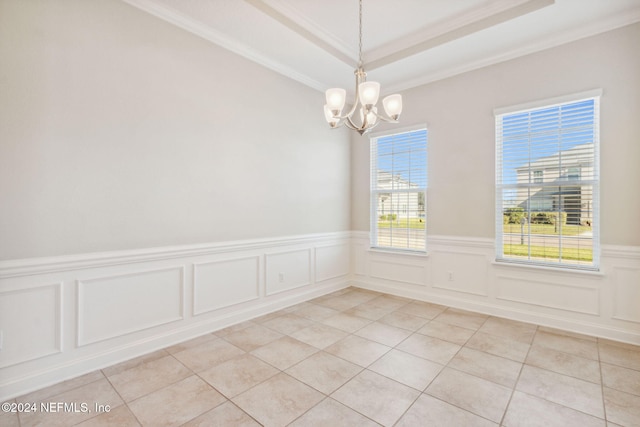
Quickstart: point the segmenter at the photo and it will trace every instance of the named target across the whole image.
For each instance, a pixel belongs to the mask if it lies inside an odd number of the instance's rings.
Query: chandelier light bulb
[[[366,116],[367,118],[367,126],[372,126],[376,124],[377,120],[377,107],[372,107],[369,111]],[[361,107],[360,110],[360,116],[361,122],[364,122],[364,111],[365,107]]]
[[[336,127],[338,123],[339,119],[334,116],[331,111],[328,105],[326,104],[325,103],[324,108],[325,118],[332,128]]]
[[[395,120],[396,120],[402,111],[402,96],[398,94],[394,94],[388,96],[383,99],[383,104],[385,112],[388,116]]]
[[[370,106],[376,104],[378,100],[380,89],[380,84],[377,82],[372,81],[368,82],[364,82],[360,83],[358,88],[360,100],[362,105],[365,106],[369,105]]]
[[[344,107],[346,99],[346,90],[341,88],[331,88],[326,91],[326,100],[328,108],[332,112],[334,117],[339,115]]]

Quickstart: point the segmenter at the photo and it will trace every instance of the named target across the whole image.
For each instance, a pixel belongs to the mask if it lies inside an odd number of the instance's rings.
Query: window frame
[[[427,252],[427,226],[426,222],[427,212],[428,166],[428,128],[426,124],[420,124],[418,125],[391,129],[386,131],[376,132],[369,135],[369,146],[370,156],[369,172],[370,180],[369,186],[370,196],[370,249],[378,251],[419,255],[425,255]],[[425,144],[426,159],[424,166],[425,186],[412,189],[374,189],[373,185],[377,180],[377,168],[373,168],[374,162],[374,158],[377,159],[377,148],[379,139],[396,135],[420,131],[425,130],[427,133]],[[422,200],[424,207],[424,219],[425,225],[423,249],[402,248],[390,246],[382,246],[378,244],[378,221],[377,194],[392,194],[415,193],[418,201]],[[400,201],[398,206],[401,206]]]
[[[601,88],[593,90],[511,106],[494,109],[495,125],[495,161],[496,175],[495,214],[496,262],[518,264],[548,268],[591,270],[600,271],[600,186],[601,182],[600,171],[600,127],[601,123],[600,104],[603,92]],[[561,106],[588,100],[594,100],[593,123],[593,177],[589,180],[580,178],[575,181],[581,185],[590,185],[592,190],[592,197],[590,210],[592,214],[591,228],[592,232],[592,259],[590,264],[583,264],[567,260],[549,261],[517,258],[505,256],[503,239],[504,235],[503,222],[504,207],[503,202],[503,190],[514,186],[514,184],[505,184],[502,179],[503,165],[502,119],[506,116]],[[559,247],[562,247],[562,235],[560,237]],[[529,173],[533,175],[534,169],[529,168]],[[531,183],[536,185],[535,178]],[[568,173],[564,180],[568,180]]]

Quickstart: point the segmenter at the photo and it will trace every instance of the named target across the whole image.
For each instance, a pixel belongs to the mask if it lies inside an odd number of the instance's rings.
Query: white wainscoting
[[[265,254],[266,273],[265,271],[266,295],[273,295],[281,292],[306,286],[311,283],[311,249],[307,248],[298,250],[282,251]]]
[[[321,282],[349,274],[350,270],[350,245],[345,243],[340,244],[315,247],[315,282]]]
[[[349,286],[350,260],[350,231],[299,236],[175,247],[0,262],[0,329],[3,340],[0,355],[0,401],[201,335]]]
[[[259,278],[260,256],[251,256],[199,263],[194,263],[194,295],[193,299],[194,315],[198,315],[234,305],[254,300],[260,298],[260,282]]]
[[[352,285],[454,307],[636,344],[640,344],[640,247],[603,246],[599,273],[567,269],[537,267],[495,262],[493,239],[466,238],[443,236],[433,236],[428,239],[428,255],[390,253],[370,249],[368,232],[353,232],[352,245]]]
[[[0,262],[0,330],[4,339],[0,354],[0,401],[134,357],[352,285],[397,295],[636,344],[640,344],[640,247],[605,246],[602,250],[600,273],[550,268],[540,268],[495,262],[493,239],[432,236],[428,242],[428,255],[394,253],[370,250],[368,232],[342,232],[312,235],[48,258]]]
[[[77,328],[78,334],[77,345],[82,346],[183,319],[184,283],[184,266],[142,271],[138,271],[127,274],[112,275],[77,281]]]
[[[62,352],[62,282],[42,285],[38,282],[34,282],[28,285],[19,287],[15,285],[1,288],[0,293],[0,329],[2,333],[2,351],[0,351],[0,369],[25,361],[29,361]]]

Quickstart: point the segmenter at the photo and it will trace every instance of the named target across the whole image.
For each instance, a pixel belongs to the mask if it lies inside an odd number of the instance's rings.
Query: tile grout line
[[[539,327],[536,325],[535,331],[531,338],[531,342],[529,343],[529,347],[525,356],[522,361],[518,375],[513,385],[509,399],[505,408],[499,424],[501,426],[503,425],[517,387],[523,370],[526,364],[526,361],[530,353],[533,346],[533,342],[535,338],[535,336],[538,332]]]
[[[101,370],[101,371],[105,378],[109,383],[115,392],[120,398],[123,402],[123,405],[126,406],[127,410],[132,414],[136,421],[140,426],[144,426],[143,425],[141,421],[132,409],[130,408],[128,403],[113,384],[107,375]]]
[[[596,340],[596,344],[598,359],[598,364],[600,377],[600,381],[602,401],[603,412],[605,423],[608,424],[607,409],[605,398],[604,385],[604,379],[602,371],[602,360],[600,354],[600,340],[598,337]]]
[[[461,346],[456,353],[443,367],[440,371],[430,382],[425,388],[421,394],[424,394],[461,410],[489,421],[495,424],[495,422],[484,416],[471,411],[456,404],[445,400],[437,396],[427,393],[427,389],[442,373],[447,368],[460,372],[495,384],[500,385],[492,381],[464,371],[462,371],[453,367],[449,366],[451,362],[466,345],[466,343],[478,333],[491,316],[487,316],[485,320],[466,341],[463,345],[452,343]],[[506,411],[506,407],[503,413],[503,418]],[[436,318],[437,316],[430,320],[430,322]],[[447,310],[445,309],[442,313],[443,313]],[[432,338],[441,339],[436,337]],[[452,325],[459,327],[458,325]],[[442,340],[448,342],[450,341]]]
[[[446,321],[438,321],[437,318],[451,308],[443,305],[444,309],[431,318],[406,313],[401,310],[413,303],[422,303],[422,301],[405,298],[397,298],[405,303],[398,306],[389,302],[389,306],[377,306],[373,303],[373,307],[378,307],[382,310],[388,310],[390,305],[395,307],[393,309],[377,319],[372,319],[345,312],[386,296],[387,294],[376,292],[374,297],[360,301],[356,305],[340,309],[308,301],[302,302],[316,305],[316,306],[336,311],[336,313],[320,319],[313,319],[297,314],[297,310],[291,311],[278,310],[261,317],[273,315],[279,311],[283,311],[279,314],[268,318],[259,323],[252,319],[246,321],[278,333],[282,336],[270,342],[286,337],[312,347],[316,351],[284,369],[280,369],[269,362],[252,354],[250,352],[269,344],[260,345],[249,352],[239,347],[243,352],[243,356],[248,355],[257,358],[266,364],[273,367],[277,372],[268,378],[237,394],[232,398],[227,396],[200,375],[209,368],[197,372],[187,366],[176,357],[174,353],[167,352],[167,348],[162,349],[166,354],[155,359],[135,365],[120,372],[125,372],[138,367],[144,363],[148,363],[171,355],[173,361],[185,368],[190,374],[186,377],[165,385],[158,389],[137,397],[130,402],[127,402],[116,388],[109,377],[103,371],[109,367],[98,370],[103,377],[85,384],[79,385],[63,392],[54,394],[48,397],[54,397],[60,394],[66,393],[97,382],[105,378],[110,387],[123,402],[123,406],[130,412],[138,423],[142,425],[136,414],[131,410],[129,403],[134,402],[151,394],[172,386],[192,376],[196,377],[224,397],[224,401],[216,406],[210,408],[188,420],[184,423],[190,422],[203,415],[218,408],[228,402],[251,419],[259,423],[260,422],[243,409],[238,406],[232,399],[237,397],[261,385],[268,381],[276,375],[283,374],[295,381],[305,385],[318,392],[323,397],[320,401],[311,406],[293,420],[287,423],[287,425],[300,419],[319,405],[329,399],[333,400],[339,404],[375,423],[379,425],[379,422],[374,420],[348,405],[338,400],[330,397],[336,392],[344,387],[356,377],[366,371],[377,375],[418,392],[417,397],[411,402],[397,419],[393,423],[393,425],[397,424],[411,410],[422,395],[438,400],[458,409],[478,417],[494,422],[483,416],[438,397],[427,393],[427,390],[436,379],[440,377],[445,369],[451,369],[491,383],[499,385],[504,387],[504,385],[483,377],[478,374],[470,373],[451,366],[452,361],[459,355],[463,348],[466,348],[496,357],[504,357],[498,354],[488,353],[483,350],[466,347],[471,339],[481,332],[491,336],[507,340],[516,341],[508,335],[499,335],[500,330],[491,332],[481,331],[488,321],[496,316],[487,315],[478,328],[470,329],[474,333],[462,343],[456,342],[434,336],[428,335],[418,332],[433,321],[452,327],[463,327]],[[408,355],[440,365],[439,363],[427,358],[420,356],[398,349],[400,345],[415,335],[424,336],[460,346],[453,356],[449,358],[439,371],[426,385],[422,390],[417,389],[405,383],[372,370],[371,367],[394,350]],[[298,379],[286,371],[306,361],[319,353],[323,353],[349,363],[359,368],[358,372],[353,375],[336,389],[327,394],[304,381]],[[356,338],[366,340],[383,346],[387,348],[383,353],[365,366],[353,362],[335,354],[327,352],[326,349],[334,345],[339,342],[349,338]],[[567,338],[571,340],[577,339],[583,341],[579,337],[565,336],[560,334],[556,334],[552,331],[541,331],[541,325],[530,324],[535,326],[534,333],[529,341],[527,351],[522,362],[516,378],[511,388],[511,392],[507,401],[500,420],[499,425],[503,425],[519,383],[525,366],[526,365],[552,373],[591,383],[590,381],[574,375],[528,364],[527,361],[533,349],[536,336],[542,332],[546,334],[552,334],[564,339]],[[291,336],[299,331],[314,326],[325,326],[339,330],[347,335],[322,348],[317,347]],[[379,341],[358,335],[358,332],[376,323],[410,333],[394,345],[389,345]],[[311,322],[309,325],[296,329],[289,333],[285,333],[263,323],[277,319],[288,314],[296,316]],[[340,314],[356,317],[367,321],[368,322],[352,331],[350,331],[323,324],[328,318]],[[404,313],[427,321],[416,329],[409,329],[384,322],[382,319],[395,313]],[[607,424],[607,409],[605,395],[604,391],[605,387],[603,375],[603,370],[601,354],[601,339],[596,337],[596,354],[600,381],[601,401],[603,412],[603,421]],[[543,397],[520,391],[521,393],[563,408],[571,409],[582,414],[587,415],[598,419],[600,418],[590,413],[585,412],[548,399],[548,396]],[[568,347],[559,349],[553,347],[549,347],[539,344],[537,347],[544,349],[549,349],[569,356],[592,361],[593,359],[572,353],[567,352]],[[221,339],[231,345],[236,346],[232,342],[225,340],[229,334],[223,336],[216,335],[215,331],[210,333],[217,339]],[[636,371],[636,369],[626,367],[617,363],[612,363],[615,366]],[[79,422],[82,423],[95,418],[101,414],[97,413],[87,419]],[[215,367],[234,359],[230,358],[214,365]],[[18,415],[18,425],[21,426],[24,424]],[[329,299],[338,297],[348,292],[342,292],[340,295],[329,297]],[[357,291],[358,288],[351,288]],[[466,325],[464,329],[469,329]],[[289,309],[296,306],[292,305]],[[510,357],[505,359],[512,360]],[[187,348],[182,351],[190,349]]]

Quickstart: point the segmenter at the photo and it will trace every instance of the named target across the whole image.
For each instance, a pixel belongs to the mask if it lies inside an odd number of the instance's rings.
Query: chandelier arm
[[[381,122],[377,121],[377,122],[368,128],[367,131],[369,131],[373,129],[378,126]]]
[[[340,117],[341,119],[344,118],[351,117],[360,103],[359,91],[358,89],[360,84],[364,79],[366,82],[366,74],[363,69],[359,65],[359,67],[354,73],[356,77],[355,86],[355,99],[353,104],[351,108],[348,113],[344,116]]]
[[[347,119],[351,117],[355,111],[358,105],[359,100],[357,96],[356,99],[354,102],[353,106],[350,110],[349,112],[344,115],[340,116],[336,116],[335,118],[337,118],[341,120],[343,119]]]
[[[389,123],[399,123],[399,121],[388,116],[384,116],[374,111],[371,111],[377,118]]]
[[[358,126],[351,120],[351,116],[347,116],[345,121],[344,124],[345,124],[350,128],[353,130],[361,130],[362,128]]]
[[[345,126],[352,130],[358,131],[358,128],[355,127],[351,124],[347,122],[344,122],[344,125],[347,125]]]

